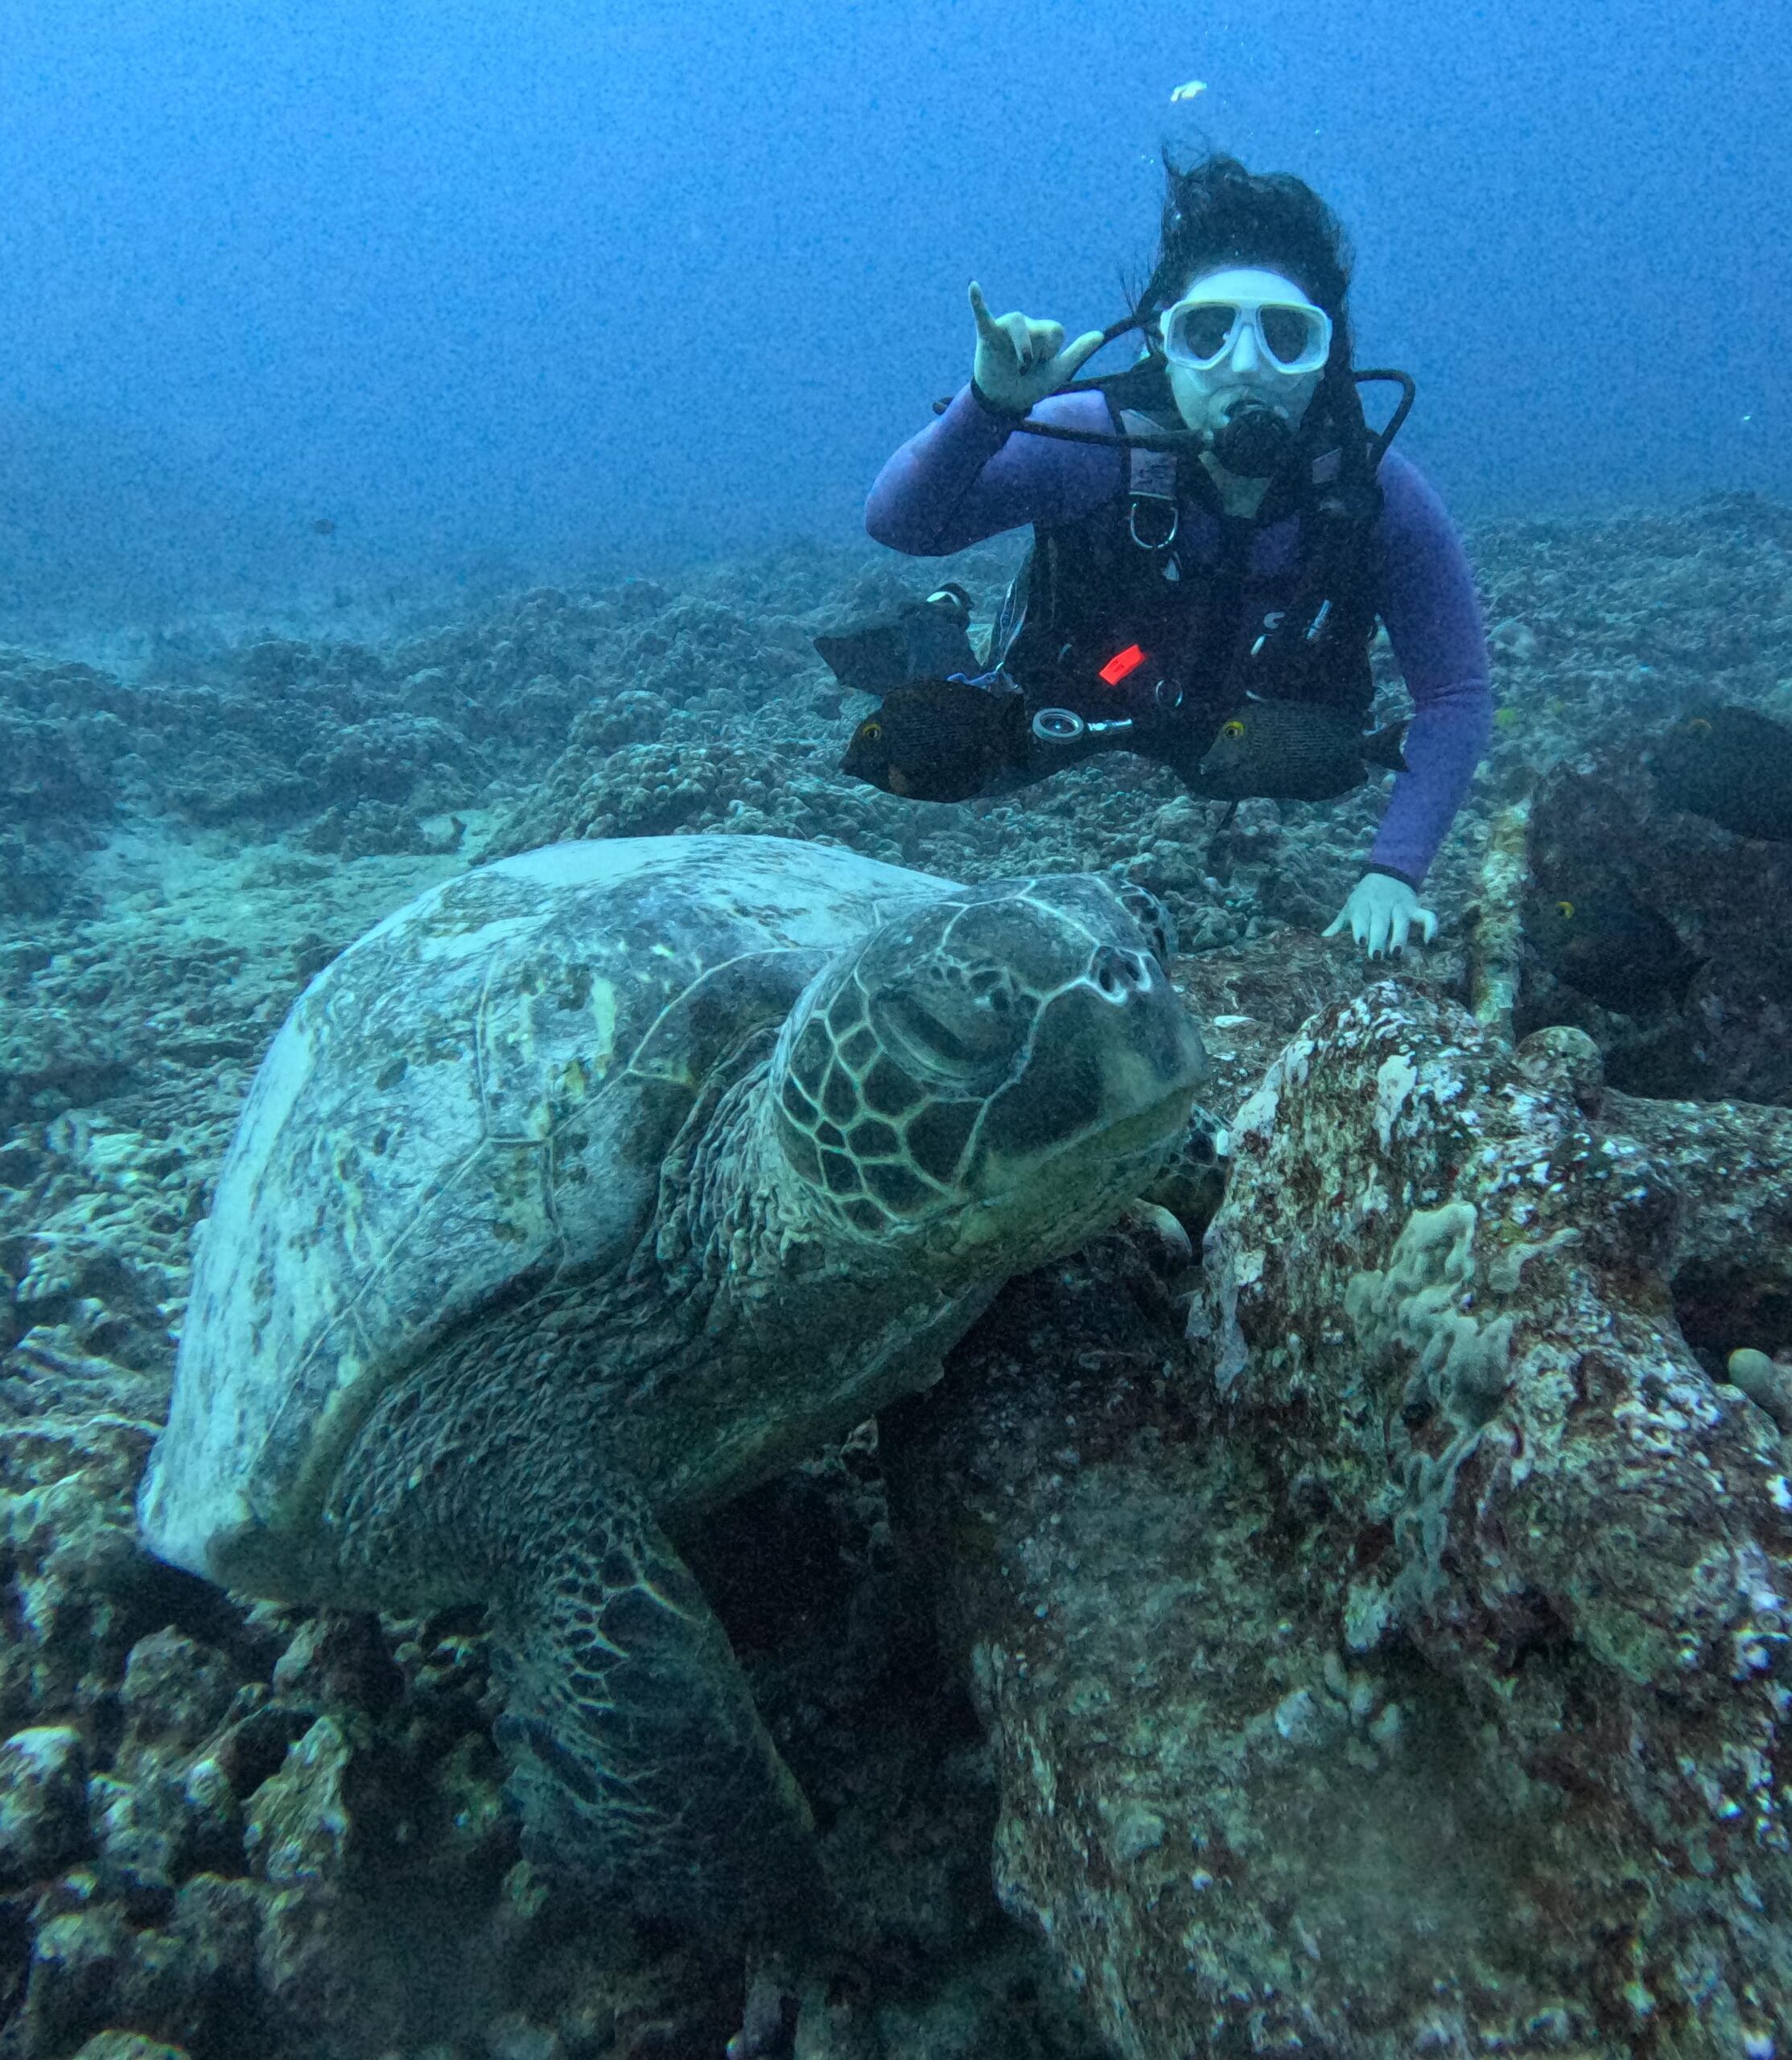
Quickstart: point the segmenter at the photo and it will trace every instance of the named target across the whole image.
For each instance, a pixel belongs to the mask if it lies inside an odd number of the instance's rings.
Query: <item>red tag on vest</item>
[[[1098,677],[1108,686],[1116,686],[1147,661],[1147,653],[1135,643],[1118,653],[1100,669]]]

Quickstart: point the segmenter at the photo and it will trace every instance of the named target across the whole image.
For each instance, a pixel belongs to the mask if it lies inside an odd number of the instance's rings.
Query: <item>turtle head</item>
[[[811,1191],[811,1210],[853,1239],[904,1243],[907,1260],[944,1275],[1031,1266],[1087,1237],[1139,1188],[1183,1129],[1206,1064],[1200,1038],[1163,970],[1170,947],[1167,917],[1143,890],[1087,876],[1066,876],[966,887],[894,913],[815,978],[785,1028],[772,1073],[780,1141],[793,1173]]]

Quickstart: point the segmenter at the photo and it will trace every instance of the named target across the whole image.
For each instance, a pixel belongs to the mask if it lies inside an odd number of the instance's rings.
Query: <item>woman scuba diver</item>
[[[975,348],[971,381],[883,468],[869,496],[866,525],[874,539],[911,555],[942,555],[1026,522],[1034,544],[1003,606],[988,662],[999,691],[1024,695],[1028,779],[1110,743],[1175,766],[1199,792],[1208,749],[1254,701],[1309,705],[1315,732],[1366,717],[1374,691],[1367,655],[1378,619],[1386,626],[1414,706],[1400,772],[1363,872],[1327,936],[1348,928],[1373,958],[1437,928],[1419,892],[1485,748],[1492,721],[1487,653],[1472,579],[1460,543],[1437,496],[1411,463],[1387,448],[1411,398],[1406,375],[1354,371],[1346,306],[1349,261],[1337,219],[1306,183],[1287,174],[1260,175],[1217,154],[1183,169],[1168,162],[1159,260],[1134,314],[1114,328],[1065,340],[1062,325],[1014,313],[995,318],[973,284]],[[1146,353],[1114,377],[1078,381],[1080,368],[1107,340],[1137,327]],[[1357,389],[1371,378],[1399,381],[1405,396],[1379,434],[1368,430]],[[1279,710],[1279,735],[1300,732]]]

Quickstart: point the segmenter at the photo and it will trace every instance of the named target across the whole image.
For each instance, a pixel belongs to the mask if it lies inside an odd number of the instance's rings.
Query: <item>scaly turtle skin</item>
[[[533,1851],[689,1921],[772,1934],[809,1923],[818,1882],[806,1811],[674,1543],[701,1514],[926,1382],[1005,1278],[1073,1247],[1121,1210],[1180,1134],[1205,1065],[1199,1039],[1165,978],[1151,897],[1088,876],[960,886],[829,847],[746,837],[685,837],[566,844],[492,864],[424,893],[336,959],[295,1004],[254,1082],[200,1245],[167,1428],[153,1452],[139,1506],[149,1545],[169,1561],[251,1595],[402,1612],[485,1603],[509,1712],[500,1724]]]

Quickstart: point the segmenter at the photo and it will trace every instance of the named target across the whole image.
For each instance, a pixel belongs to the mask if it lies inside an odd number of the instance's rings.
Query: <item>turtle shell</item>
[[[297,1002],[256,1077],[200,1244],[167,1428],[154,1450],[139,1507],[146,1541],[159,1556],[213,1580],[300,1593],[323,1496],[348,1444],[385,1386],[470,1313],[533,1281],[588,1276],[596,1297],[653,1223],[661,1161],[715,1065],[758,1025],[780,1022],[828,957],[859,939],[887,908],[954,885],[833,847],[764,838],[694,835],[562,844],[496,863],[432,888],[381,923],[322,972]]]

